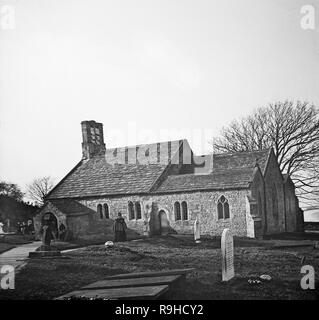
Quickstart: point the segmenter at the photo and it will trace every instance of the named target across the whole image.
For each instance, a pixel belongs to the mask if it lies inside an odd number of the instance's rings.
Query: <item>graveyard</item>
[[[188,300],[203,299],[284,299],[298,299],[302,300],[318,299],[318,283],[315,290],[303,290],[300,285],[300,281],[303,276],[300,272],[302,265],[312,265],[315,270],[319,270],[319,250],[310,245],[294,245],[288,240],[254,240],[234,238],[234,276],[227,281],[223,281],[222,267],[224,263],[222,258],[220,238],[203,237],[196,243],[193,236],[181,235],[168,235],[116,243],[111,247],[107,247],[103,244],[93,245],[64,252],[61,257],[41,259],[28,259],[27,263],[15,277],[15,290],[0,290],[0,299],[54,299],[68,293],[110,276],[126,273],[147,272],[153,272],[177,269],[192,269],[187,274],[186,280],[170,299],[184,299]],[[260,275],[266,275],[271,279],[260,281]]]

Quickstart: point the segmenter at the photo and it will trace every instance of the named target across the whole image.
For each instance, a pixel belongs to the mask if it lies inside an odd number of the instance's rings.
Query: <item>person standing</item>
[[[127,226],[123,217],[122,216],[122,215],[119,211],[118,216],[118,218],[116,218],[113,226],[113,230],[115,234],[114,241],[114,242],[125,241],[127,240],[126,236],[126,232]]]
[[[59,239],[63,241],[65,240],[66,233],[66,229],[65,225],[61,222],[60,226],[59,227]]]
[[[46,222],[42,228],[43,232],[42,241],[45,246],[50,246],[51,244],[51,240],[56,240],[56,237],[54,232],[52,228],[52,225],[48,222]]]

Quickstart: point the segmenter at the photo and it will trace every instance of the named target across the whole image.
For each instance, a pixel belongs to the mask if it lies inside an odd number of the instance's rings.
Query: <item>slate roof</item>
[[[167,177],[160,186],[156,190],[157,193],[174,192],[188,191],[213,190],[229,189],[244,188],[248,188],[251,181],[252,181],[254,174],[254,168],[236,168],[234,169],[220,170],[215,170],[210,174],[202,174],[200,175],[194,174],[172,175]]]
[[[198,175],[187,171],[183,174],[168,175],[161,183],[157,183],[167,167],[167,164],[155,163],[154,159],[151,164],[119,164],[110,162],[110,156],[114,155],[115,149],[106,149],[107,160],[105,156],[96,156],[90,159],[81,161],[49,194],[46,199],[72,198],[134,194],[161,193],[168,192],[206,190],[233,188],[247,188],[253,179],[256,163],[256,159],[263,173],[264,172],[269,155],[270,149],[261,151],[220,154],[213,154],[213,171]],[[135,153],[139,148],[148,149],[159,150],[159,143],[144,145],[134,147],[116,148],[116,155],[121,154],[124,158],[128,151]],[[187,140],[181,140],[172,142],[175,146],[169,156],[172,158],[178,151],[180,146]],[[159,159],[159,153],[153,153],[155,159]]]
[[[109,149],[106,150],[106,155],[96,156],[87,160],[83,160],[53,189],[48,195],[46,199],[65,198],[76,198],[86,196],[92,196],[147,193],[151,188],[155,182],[161,175],[167,166],[168,158],[165,164],[160,164],[159,152],[161,145],[166,145],[169,143],[171,151],[166,157],[171,158],[178,152],[183,140],[174,141],[129,147]],[[147,149],[147,147],[151,150],[159,150],[154,153],[150,152],[151,162],[156,162],[149,164],[121,164],[113,162],[115,155],[119,161],[125,159],[125,154],[136,153],[140,148]],[[159,160],[158,164],[154,159],[154,157]]]
[[[92,213],[92,210],[78,202],[74,200],[70,199],[53,199],[55,200],[50,200],[50,201],[56,208],[62,212],[70,215],[87,214]]]
[[[271,149],[265,149],[260,151],[242,152],[230,153],[218,154],[214,154],[214,160],[213,165],[215,169],[223,169],[223,170],[235,168],[249,168],[254,167],[257,162],[263,174],[265,173],[266,166],[267,162]]]
[[[145,165],[123,165],[117,164],[111,165],[107,163],[104,156],[98,156],[87,161],[83,161],[74,172],[65,179],[53,192],[49,194],[48,199],[70,197],[93,196],[124,194],[141,193],[148,192],[150,188],[166,167],[166,165],[159,165],[155,164]]]

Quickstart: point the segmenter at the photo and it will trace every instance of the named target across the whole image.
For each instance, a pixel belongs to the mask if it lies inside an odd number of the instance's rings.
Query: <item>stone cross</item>
[[[201,242],[200,239],[200,225],[198,220],[197,217],[194,223],[194,239],[196,243],[200,243]]]
[[[222,281],[228,281],[234,277],[235,276],[234,267],[234,252],[233,237],[230,232],[229,229],[224,229],[222,235],[221,240],[222,262]]]

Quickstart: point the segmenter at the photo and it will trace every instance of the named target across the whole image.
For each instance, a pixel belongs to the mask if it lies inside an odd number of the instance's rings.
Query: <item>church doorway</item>
[[[169,232],[169,223],[166,212],[164,210],[160,210],[158,216],[159,216],[160,234],[163,235],[167,235]]]
[[[57,238],[58,236],[58,222],[56,217],[53,213],[49,212],[50,213],[45,213],[42,218],[42,226],[46,225],[46,224],[50,225],[56,236]]]

